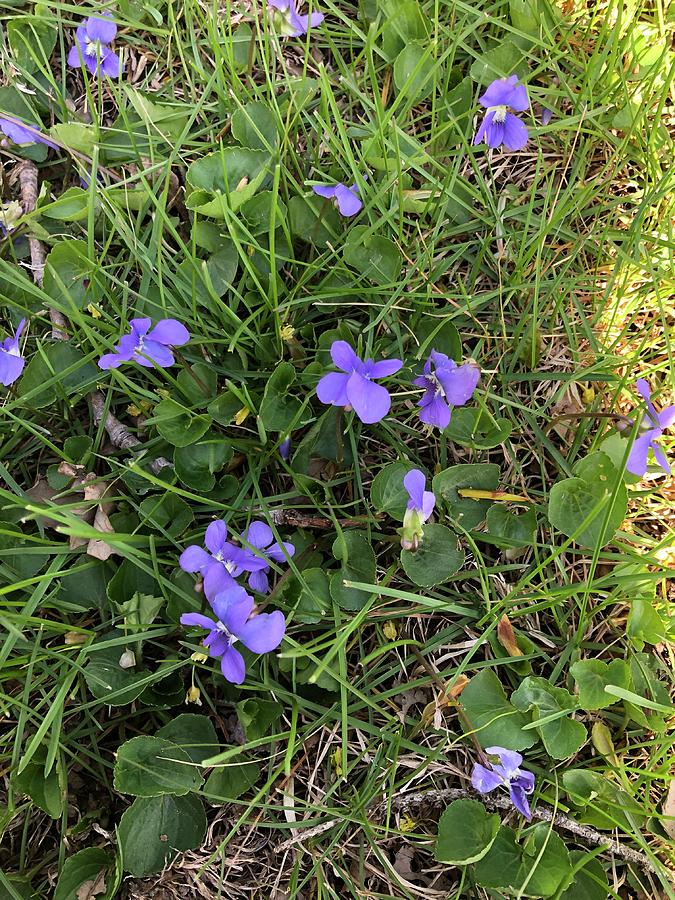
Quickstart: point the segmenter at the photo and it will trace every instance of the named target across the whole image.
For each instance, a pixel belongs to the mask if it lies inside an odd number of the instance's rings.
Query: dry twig
[[[97,426],[103,419],[104,427],[113,445],[121,450],[133,450],[144,444],[130,432],[128,428],[109,412],[105,413],[105,401],[103,395],[97,391],[93,391],[90,395],[94,421]],[[157,475],[162,469],[173,465],[161,456],[150,463],[150,469]]]
[[[22,160],[14,167],[12,179],[18,181],[22,206],[25,213],[30,213],[36,208],[39,191],[38,172],[36,164],[29,160]],[[143,444],[132,432],[109,412],[105,415],[104,426],[113,445],[124,450],[135,449]],[[42,242],[35,238],[28,237],[31,256],[31,268],[33,279],[38,286],[42,287],[46,256]],[[49,316],[52,323],[52,337],[56,340],[69,340],[67,321],[59,311],[49,308]],[[95,390],[90,395],[95,424],[99,424],[104,415],[105,405],[103,395]],[[172,466],[170,462],[161,456],[150,464],[151,470],[156,474],[164,468]]]
[[[335,522],[328,518],[306,514],[299,510],[292,510],[277,509],[269,511],[273,522],[277,525],[287,525],[298,527],[313,529],[331,530],[335,528]],[[337,523],[343,528],[348,527],[363,527],[367,520],[366,516],[362,518],[349,518],[337,519]]]
[[[645,872],[657,873],[657,869],[647,856],[625,845],[590,827],[578,823],[566,816],[544,807],[539,806],[532,810],[532,816],[534,820],[550,822],[557,827],[573,834],[588,844],[605,848],[614,856],[636,865]],[[434,807],[442,806],[454,800],[476,797],[471,790],[460,788],[448,788],[413,793],[393,797],[390,803],[382,801],[373,809],[374,815],[383,815],[388,808],[400,812],[407,812],[413,809],[427,806]],[[496,796],[481,796],[481,802],[489,809],[509,810],[513,808],[509,797]]]
[[[24,213],[28,214],[35,210],[39,193],[38,172],[36,164],[30,160],[21,160],[14,168],[11,178],[19,183],[21,202]],[[38,286],[42,287],[46,256],[45,250],[41,241],[34,237],[28,237],[31,260],[31,268],[33,279]],[[57,310],[50,308],[49,315],[52,326],[52,337],[56,340],[68,340],[67,322],[64,316]]]

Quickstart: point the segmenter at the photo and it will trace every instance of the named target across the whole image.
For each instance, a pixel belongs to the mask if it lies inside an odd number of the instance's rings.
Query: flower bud
[[[134,667],[136,664],[136,658],[134,653],[132,650],[126,649],[121,656],[119,662],[119,666],[123,669],[128,669]]]

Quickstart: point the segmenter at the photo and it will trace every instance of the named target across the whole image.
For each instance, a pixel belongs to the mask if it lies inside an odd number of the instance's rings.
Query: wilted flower
[[[526,126],[520,119],[507,110],[524,111],[528,109],[529,102],[525,86],[519,83],[517,74],[509,77],[497,79],[492,82],[478,101],[487,109],[487,111],[473,141],[477,145],[484,139],[486,144],[493,149],[503,145],[509,150],[516,151],[521,149],[527,144],[528,134]]]
[[[648,450],[652,449],[654,456],[659,465],[668,475],[671,471],[671,467],[665,455],[657,442],[662,435],[664,430],[672,426],[675,422],[675,406],[666,407],[658,414],[651,401],[651,392],[648,382],[644,379],[638,379],[636,383],[637,390],[646,402],[647,412],[640,425],[641,432],[636,438],[631,448],[626,467],[628,471],[637,476],[643,476],[647,470]]]
[[[19,348],[19,343],[20,337],[26,324],[26,319],[22,319],[19,324],[13,337],[9,337],[0,342],[0,384],[8,386],[18,379],[23,370],[25,363]]]
[[[480,378],[480,371],[475,364],[469,363],[459,366],[445,354],[432,350],[425,363],[422,375],[415,378],[413,382],[416,386],[425,388],[425,392],[418,404],[421,408],[419,415],[421,422],[444,430],[450,422],[451,414],[451,407],[464,405],[472,396]]]
[[[43,135],[38,126],[22,122],[14,117],[0,116],[0,130],[14,143],[18,145],[41,143],[53,149],[57,149],[58,145]]]
[[[199,627],[209,631],[203,643],[213,658],[221,657],[221,671],[226,680],[234,684],[242,684],[245,678],[245,663],[241,654],[233,645],[238,641],[253,652],[259,654],[270,652],[278,647],[284,636],[286,627],[283,613],[278,610],[271,613],[261,613],[251,617],[255,602],[242,586],[235,585],[214,598],[211,604],[217,617],[215,621],[208,616],[198,613],[186,613],[181,616],[180,621],[183,625]]]
[[[101,16],[90,16],[76,29],[75,44],[70,50],[67,59],[68,65],[79,68],[83,61],[91,74],[99,74],[99,70],[112,78],[117,78],[120,70],[120,59],[109,46],[115,38],[117,31],[117,26],[111,19],[111,13],[103,12]]]
[[[371,359],[362,361],[347,342],[339,340],[333,342],[330,351],[333,362],[341,372],[330,373],[321,378],[317,386],[317,395],[322,403],[354,409],[360,420],[368,425],[378,422],[390,411],[391,399],[386,388],[374,383],[373,379],[383,378],[398,372],[403,364],[401,360],[394,359],[375,362]]]
[[[298,14],[295,0],[267,0],[267,5],[274,27],[281,36],[296,37],[307,33],[309,27],[314,28],[321,24],[325,17],[321,12],[312,12],[311,16]]]
[[[288,542],[281,544],[275,542],[272,530],[265,522],[253,522],[243,536],[246,542],[261,552],[257,554],[245,547],[239,549],[238,562],[242,569],[250,573],[248,584],[254,590],[260,593],[266,593],[269,588],[268,573],[270,569],[269,559],[281,564],[288,557],[293,557],[295,550],[294,545]]]
[[[433,492],[425,490],[426,478],[420,470],[413,469],[404,476],[403,483],[409,497],[403,523],[401,546],[405,549],[410,550],[416,549],[423,537],[423,525],[430,517],[434,509],[436,500]]]
[[[499,763],[490,763],[489,769],[479,764],[475,764],[471,776],[472,787],[481,793],[488,793],[500,787],[507,787],[511,800],[516,809],[529,821],[532,818],[527,796],[532,794],[534,790],[535,778],[533,773],[519,768],[524,758],[518,753],[498,746],[486,748],[486,754],[499,757]]]
[[[185,697],[185,704],[195,704],[202,707],[201,694],[200,689],[193,684],[188,690]]]
[[[240,564],[241,549],[227,541],[228,531],[225,521],[219,520],[210,523],[206,530],[204,542],[207,550],[197,545],[190,545],[182,553],[179,560],[180,568],[189,573],[199,573],[203,578],[205,595],[210,601],[217,595],[236,586],[235,578],[244,570]]]
[[[363,205],[358,195],[359,189],[356,183],[349,187],[341,183],[333,185],[313,185],[312,189],[315,194],[324,198],[333,200],[334,204],[341,214],[346,217],[350,217],[356,215],[361,209]]]
[[[131,334],[123,336],[112,353],[104,354],[97,363],[101,369],[118,368],[123,362],[134,361],[145,367],[152,368],[158,365],[165,368],[174,364],[174,356],[169,347],[183,345],[189,341],[190,335],[184,325],[174,319],[161,319],[151,331],[151,318],[135,318],[130,320]]]
[[[16,224],[23,215],[23,210],[21,204],[17,201],[0,202],[0,235],[5,235],[12,231]]]

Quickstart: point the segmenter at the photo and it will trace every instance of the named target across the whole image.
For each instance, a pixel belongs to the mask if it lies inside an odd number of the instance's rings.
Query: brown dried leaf
[[[41,502],[47,500],[51,500],[58,492],[50,486],[46,478],[42,476],[38,476],[37,480],[31,488],[27,489],[26,493],[34,500]]]
[[[66,461],[62,461],[59,465],[57,471],[61,474],[66,475],[74,479],[80,479],[84,477],[86,473],[84,466],[72,464]]]
[[[38,476],[37,482],[25,492],[37,503],[51,502],[55,505],[70,506],[77,501],[80,490],[80,485],[74,485],[66,491],[58,491],[51,487],[45,477]],[[93,511],[82,507],[73,506],[69,511],[90,523],[94,520]],[[44,527],[56,528],[60,527],[61,523],[47,516],[36,516]]]
[[[574,382],[570,382],[565,393],[551,411],[551,415],[553,419],[559,416],[563,416],[572,415],[584,411],[584,406],[580,395],[579,386]],[[573,438],[576,432],[576,425],[574,419],[566,419],[555,423],[553,429],[563,441],[567,442]]]
[[[51,487],[45,478],[38,476],[38,480],[31,488],[27,489],[26,494],[33,500],[40,504],[46,501],[51,501],[57,504],[62,504],[68,501],[64,499],[58,500],[52,500],[58,492]],[[60,524],[55,520],[46,516],[40,516],[38,519],[44,527],[55,528]]]
[[[412,689],[404,692],[401,696],[401,709],[396,713],[401,722],[405,722],[405,719],[411,707],[417,704],[426,704],[429,695],[423,690],[419,689]]]
[[[675,840],[675,778],[673,778],[670,783],[668,791],[661,810],[663,815],[671,818],[663,820],[662,824],[664,829],[671,839]]]
[[[403,844],[396,852],[393,864],[394,870],[400,875],[409,881],[415,874],[412,869],[411,864],[415,854],[415,850],[410,844]]]
[[[108,486],[105,482],[98,480],[98,477],[93,473],[88,473],[83,480],[84,500],[92,500],[101,501],[105,495]]]
[[[93,473],[87,473],[82,480],[82,484],[85,501],[98,501],[98,505],[95,509],[93,520],[93,528],[103,534],[115,533],[107,514],[113,510],[113,504],[103,502],[109,486]],[[71,538],[71,542],[76,541],[78,546],[87,545],[87,554],[93,557],[105,561],[117,550],[103,540],[94,538],[90,539]]]
[[[102,540],[91,538],[87,545],[87,554],[100,560],[107,560],[114,553],[119,553],[116,549],[109,544]],[[93,526],[96,530],[102,533],[115,533],[103,505],[99,505],[96,510]],[[111,504],[105,504],[107,508]]]
[[[449,692],[448,693],[448,697],[453,699],[459,696],[464,689],[469,683],[470,679],[465,675],[463,674],[458,676]]]
[[[459,696],[469,682],[469,678],[464,675],[460,675],[450,689],[446,689],[445,693],[426,705],[422,713],[421,722],[424,727],[433,722],[434,728],[438,729],[442,727],[444,711],[456,709],[455,699]]]
[[[106,892],[106,884],[105,877],[108,870],[104,869],[93,879],[88,880],[82,883],[78,889],[76,894],[77,900],[92,900],[97,896]]]
[[[109,486],[94,473],[87,473],[83,466],[76,466],[64,461],[58,467],[58,472],[73,479],[73,483],[67,493],[54,490],[44,478],[39,478],[27,492],[37,502],[49,501],[59,505],[70,505],[70,512],[103,534],[109,534],[114,532],[108,516],[115,506],[111,503],[105,503],[104,498]],[[101,560],[106,560],[117,551],[103,540],[95,538],[89,539],[71,535],[68,540],[71,551],[86,545],[88,555]],[[61,527],[61,523],[48,517],[41,517],[41,521],[48,527],[57,528]],[[94,500],[96,506],[89,505],[80,507],[71,505],[77,500],[79,494],[90,505]]]
[[[516,636],[511,623],[507,615],[503,614],[499,621],[497,629],[497,635],[499,642],[506,651],[510,657],[516,657],[524,655],[518,645]]]

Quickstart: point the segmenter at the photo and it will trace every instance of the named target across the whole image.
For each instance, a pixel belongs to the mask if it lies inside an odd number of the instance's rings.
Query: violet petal
[[[277,648],[283,639],[286,628],[285,620],[282,612],[278,610],[271,613],[262,613],[249,620],[240,631],[239,637],[243,644],[254,653],[264,653],[269,652]]]

